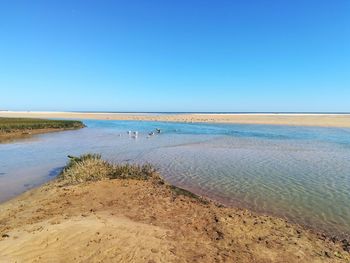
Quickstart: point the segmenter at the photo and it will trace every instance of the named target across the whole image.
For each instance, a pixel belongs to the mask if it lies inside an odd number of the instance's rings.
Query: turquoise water
[[[117,162],[152,162],[170,182],[229,205],[244,207],[260,212],[267,213],[287,218],[291,221],[336,235],[350,236],[350,129],[277,126],[260,125],[195,124],[123,121],[102,121],[86,120],[87,128],[75,131],[69,131],[42,135],[8,144],[0,144],[0,202],[53,178],[67,162],[67,154],[76,155],[87,152],[97,152],[102,154],[104,158]],[[148,133],[156,128],[161,128],[163,133],[148,138]],[[140,132],[137,140],[127,134],[127,130]]]

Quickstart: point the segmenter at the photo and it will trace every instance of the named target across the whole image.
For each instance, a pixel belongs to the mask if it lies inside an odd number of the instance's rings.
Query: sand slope
[[[108,215],[95,215],[86,216],[82,221],[80,216],[70,218],[61,222],[45,221],[31,225],[30,229],[19,229],[9,233],[13,236],[18,238],[6,240],[2,246],[0,260],[2,262],[14,262],[17,260],[20,262],[30,262],[34,261],[45,262],[70,262],[74,261],[105,262],[111,261],[118,262],[146,262],[153,259],[157,262],[170,262],[175,258],[169,251],[170,247],[167,242],[163,242],[162,237],[166,236],[166,231],[158,227],[141,223],[137,223],[125,218],[120,217],[112,217]],[[162,251],[162,253],[155,253],[156,250]]]
[[[267,216],[258,216],[244,210],[220,207],[211,202],[205,203],[190,197],[174,194],[168,187],[145,181],[115,179],[117,180],[102,181],[66,187],[58,187],[54,182],[28,192],[0,206],[0,262],[211,262],[349,262],[350,255],[341,248],[341,244],[335,244],[329,240],[311,233],[301,228],[287,223],[283,220]]]

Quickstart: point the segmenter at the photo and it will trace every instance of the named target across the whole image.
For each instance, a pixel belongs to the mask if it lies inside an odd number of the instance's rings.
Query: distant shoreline
[[[159,111],[83,111],[54,111],[56,110],[48,111],[24,110],[18,110],[20,111],[12,110],[0,110],[0,114],[3,113],[72,113],[77,114],[75,113],[90,114],[166,114],[170,115],[177,114],[184,114],[217,115],[217,114],[224,115],[350,115],[350,112],[295,112],[291,111],[281,112],[274,112],[266,111],[268,112],[250,111],[192,111],[163,111],[165,112]]]
[[[0,117],[0,143],[10,142],[17,139],[26,138],[31,136],[35,134],[38,134],[54,132],[77,129],[85,127],[81,121],[63,120],[53,120],[33,118],[4,118]]]
[[[117,113],[97,112],[80,112],[38,111],[0,111],[0,117],[42,118],[78,119],[114,120],[150,121],[196,123],[215,123],[238,124],[278,125],[303,126],[328,127],[350,128],[350,113],[262,113],[145,113],[139,112],[129,113],[115,112]]]

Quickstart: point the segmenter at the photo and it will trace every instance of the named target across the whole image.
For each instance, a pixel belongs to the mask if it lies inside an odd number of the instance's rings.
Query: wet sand
[[[350,127],[350,114],[142,114],[134,113],[130,114],[126,113],[91,113],[69,112],[22,112],[0,111],[0,117],[15,117],[48,118],[79,119],[119,120],[153,121],[186,122],[197,122],[220,123],[253,124],[285,125],[302,126],[336,127]]]
[[[309,262],[349,262],[350,254],[344,250],[341,242],[334,242],[324,236],[316,234],[278,218],[254,214],[246,210],[225,207],[188,196],[175,194],[168,187],[149,181],[126,179],[113,179],[62,187],[54,181],[43,186],[25,193],[18,197],[0,205],[0,262],[7,262],[168,262]]]
[[[64,131],[69,130],[74,130],[71,128],[46,128],[44,129],[35,129],[17,130],[10,132],[0,132],[0,143],[7,143],[20,139],[29,138],[34,135],[39,134],[49,133],[56,132]]]

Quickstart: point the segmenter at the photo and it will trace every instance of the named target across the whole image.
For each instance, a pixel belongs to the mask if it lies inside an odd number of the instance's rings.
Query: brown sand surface
[[[341,243],[334,242],[324,236],[315,234],[298,226],[292,225],[283,220],[269,216],[257,215],[245,210],[228,208],[188,196],[175,194],[169,187],[150,181],[127,179],[113,179],[68,186],[59,186],[55,181],[36,189],[29,191],[14,199],[0,205],[0,262],[185,262],[340,262],[350,262],[350,254],[343,250]]]
[[[222,123],[253,124],[288,125],[299,126],[341,127],[350,127],[350,115],[344,114],[157,114],[147,115],[143,114],[105,113],[90,113],[68,112],[18,112],[2,111],[0,113],[0,117],[21,117],[44,118],[58,118],[81,119],[121,120],[155,121],[184,122],[199,122]]]
[[[42,129],[35,129],[21,130],[17,130],[9,132],[0,132],[0,143],[6,143],[11,142],[18,139],[22,139],[31,137],[32,135],[48,133],[55,132],[63,131],[67,130],[71,130],[72,129],[56,128],[46,128]]]

